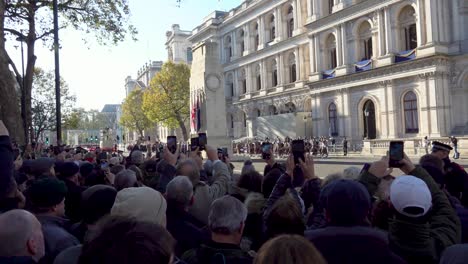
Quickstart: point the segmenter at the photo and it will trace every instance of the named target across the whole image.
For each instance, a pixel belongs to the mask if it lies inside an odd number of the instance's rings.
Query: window
[[[329,124],[330,133],[332,136],[336,136],[338,135],[337,124],[337,109],[335,104],[333,103],[331,103],[328,108]]]
[[[328,69],[333,69],[337,67],[337,58],[336,41],[335,37],[333,34],[329,34],[328,38],[327,38],[325,43],[327,51],[326,54],[326,58]]]
[[[275,87],[278,85],[278,78],[277,69],[275,69],[273,70],[272,79],[273,77],[272,82],[272,86]]]
[[[413,92],[408,92],[404,97],[404,111],[405,125],[405,129],[406,133],[418,133],[419,131],[418,109],[417,104],[417,98],[415,93]]]
[[[232,115],[230,115],[231,127],[231,129],[234,129],[234,116]]]
[[[291,73],[290,79],[291,77],[291,82],[296,82],[297,79],[296,64],[292,64],[291,66],[290,75]]]
[[[231,59],[232,55],[232,47],[231,38],[229,35],[227,38],[226,36],[225,43],[226,60],[228,63]]]
[[[244,32],[242,29],[239,34],[240,38],[240,43],[239,41],[240,47],[240,55],[244,55],[243,54],[245,50],[244,38],[245,34],[244,36]]]
[[[413,24],[404,29],[405,31],[405,42],[406,50],[411,50],[416,48],[417,46],[417,41],[416,26],[417,25]]]
[[[329,53],[330,59],[330,68],[333,69],[337,67],[337,59],[336,48],[331,48]]]
[[[292,37],[293,36],[293,32],[295,28],[294,27],[294,21],[293,8],[291,5],[288,9],[287,18],[287,34],[288,38]]]
[[[257,117],[260,117],[261,116],[261,112],[258,108],[257,110]]]
[[[243,79],[242,82],[242,88],[243,94],[247,93],[247,84],[246,79]]]
[[[193,56],[192,49],[189,47],[186,52],[187,52],[187,62],[190,62],[188,63],[192,62],[193,58]]]
[[[234,83],[230,83],[230,92],[231,96],[234,96]]]
[[[372,33],[371,24],[367,21],[363,21],[359,26],[358,32],[359,46],[359,51],[358,58],[362,60],[360,61],[372,59],[371,58],[373,54],[372,47],[373,46],[372,39]]]
[[[364,51],[364,60],[370,60],[373,54],[372,49],[372,38],[370,38],[368,39],[363,41]]]
[[[243,125],[245,129],[247,126],[247,117],[244,111],[243,116]]]
[[[244,41],[241,41],[240,46],[241,54],[243,54],[245,50],[245,48]]]
[[[273,15],[272,15],[270,19],[270,41],[274,41],[276,37],[275,19],[275,17]]]
[[[256,80],[257,86],[257,90],[261,90],[262,89],[261,84],[261,76],[259,75],[257,75]]]
[[[334,0],[328,0],[328,14],[332,14],[333,10],[334,2]]]
[[[257,22],[255,25],[255,29],[254,44],[255,50],[258,50],[259,42],[260,44],[259,39],[259,34],[258,29],[259,27]]]

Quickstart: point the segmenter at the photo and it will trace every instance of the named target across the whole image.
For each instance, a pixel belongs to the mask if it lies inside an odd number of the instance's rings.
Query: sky
[[[61,75],[68,84],[72,93],[76,95],[77,99],[75,107],[82,107],[88,110],[93,109],[101,110],[105,104],[118,104],[122,102],[125,96],[124,81],[128,75],[135,79],[138,70],[148,61],[167,61],[167,52],[165,48],[166,31],[171,30],[172,24],[179,24],[182,30],[191,30],[200,24],[203,18],[215,10],[227,11],[241,4],[243,0],[182,0],[179,8],[176,0],[129,0],[131,12],[131,22],[138,30],[138,41],[134,41],[130,38],[116,46],[101,46],[92,40],[92,35],[86,36],[87,44],[83,40],[83,33],[67,29],[61,30],[59,34],[61,47],[60,54],[60,67]],[[42,46],[41,42],[37,42],[36,46],[37,66],[47,70],[54,70],[54,54],[46,47]],[[21,53],[17,43],[10,43],[7,50],[21,72]]]

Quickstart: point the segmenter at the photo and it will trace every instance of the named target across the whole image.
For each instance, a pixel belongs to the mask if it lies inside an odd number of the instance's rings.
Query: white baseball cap
[[[393,182],[390,188],[390,199],[393,206],[400,214],[410,217],[419,217],[424,215],[428,212],[432,205],[432,198],[431,193],[426,183],[422,180],[416,177],[409,175],[404,175],[396,178]],[[414,207],[423,209],[421,213],[411,213],[406,210],[404,210],[409,207]]]

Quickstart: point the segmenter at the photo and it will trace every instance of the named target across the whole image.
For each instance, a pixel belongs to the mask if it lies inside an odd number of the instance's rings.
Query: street
[[[323,178],[332,173],[341,172],[346,168],[351,166],[355,166],[361,169],[364,163],[372,162],[378,160],[378,157],[360,157],[356,156],[350,157],[340,157],[332,157],[323,159],[319,158],[315,158],[315,165],[316,175]],[[234,156],[233,160],[234,170],[236,174],[240,174],[243,164],[244,160],[249,159],[245,156]],[[252,159],[255,169],[263,174],[265,163],[259,157],[255,157]],[[468,160],[457,160],[456,162],[464,167],[467,172],[468,170]],[[394,169],[392,175],[397,176],[403,174],[399,169]],[[414,157],[415,158],[411,158],[414,163],[417,163],[418,159]],[[284,159],[279,159],[280,162],[284,162]]]

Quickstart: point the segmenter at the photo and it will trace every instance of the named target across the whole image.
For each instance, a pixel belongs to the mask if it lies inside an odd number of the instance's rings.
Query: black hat
[[[453,148],[446,144],[440,143],[442,142],[434,141],[432,143],[432,151],[443,150],[441,151],[446,151],[450,152]]]
[[[29,165],[30,173],[32,174],[39,175],[49,173],[50,170],[55,164],[54,160],[50,158],[40,158],[33,160]]]
[[[81,208],[83,216],[83,221],[88,224],[93,224],[105,215],[109,214],[114,203],[117,193],[116,189],[110,186],[104,185],[96,185],[89,188],[82,193]]]
[[[82,163],[80,167],[80,172],[83,177],[86,177],[92,173],[94,168],[94,165],[88,162],[84,162],[86,163]]]
[[[65,197],[67,192],[67,188],[64,182],[56,179],[50,178],[45,178],[32,183],[34,184],[30,187],[30,191],[29,193],[32,204],[36,207],[43,208],[51,207],[61,203]]]
[[[76,163],[72,162],[66,162],[61,165],[61,176],[64,178],[68,178],[73,176],[80,172],[80,168]]]

